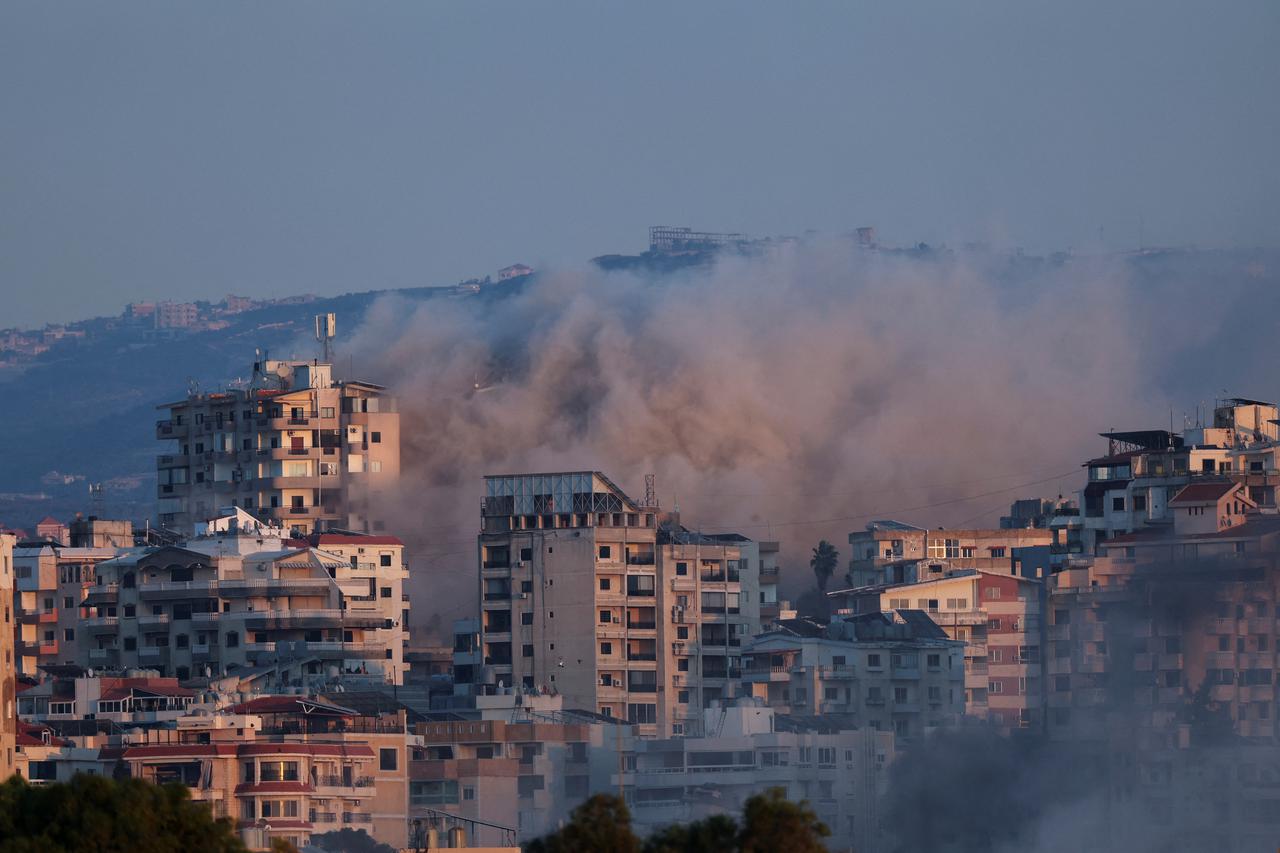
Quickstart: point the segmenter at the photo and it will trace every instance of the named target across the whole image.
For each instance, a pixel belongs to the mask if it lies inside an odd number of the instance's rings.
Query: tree
[[[311,836],[310,846],[317,847],[329,853],[396,853],[390,845],[379,843],[364,830],[345,828]]]
[[[640,853],[639,841],[632,830],[629,811],[624,801],[615,795],[597,793],[573,810],[568,823],[558,831],[525,844],[525,853],[595,853],[599,851],[611,851],[615,853]]]
[[[813,550],[810,565],[815,575],[819,589],[824,592],[830,579],[838,565],[839,559],[839,554],[836,548],[823,538]]]
[[[648,837],[643,844],[642,853],[714,853],[737,850],[738,823],[732,818],[724,815],[716,815],[690,824],[669,826]]]
[[[16,775],[0,786],[0,853],[58,853],[91,850],[101,853],[163,853],[179,850],[189,853],[247,853],[227,819],[214,819],[207,805],[191,801],[189,789],[179,783],[161,786],[137,779],[115,780],[93,775],[76,775],[69,783],[32,786]]]
[[[827,853],[822,839],[830,835],[828,827],[820,821],[807,802],[793,803],[786,799],[785,789],[778,787],[749,798],[744,805],[742,825],[738,837],[738,849],[743,853]]]

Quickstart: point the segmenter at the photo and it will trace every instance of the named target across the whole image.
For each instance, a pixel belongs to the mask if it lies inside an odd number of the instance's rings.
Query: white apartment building
[[[281,678],[295,683],[352,676],[401,685],[404,674],[403,582],[407,574],[400,540],[387,536],[325,533],[311,540],[286,540],[280,528],[263,526],[239,509],[221,519],[237,521],[237,525],[212,524],[212,534],[190,538],[184,545],[141,549],[96,565],[96,579],[81,604],[92,612],[80,629],[86,636],[77,664],[100,669],[154,669],[181,679],[261,667],[277,669]]]

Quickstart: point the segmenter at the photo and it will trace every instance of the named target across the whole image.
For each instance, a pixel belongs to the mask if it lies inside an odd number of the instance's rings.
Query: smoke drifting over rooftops
[[[1010,278],[1004,265],[871,254],[835,242],[782,248],[760,258],[726,256],[712,267],[655,280],[588,269],[553,271],[506,297],[413,303],[390,296],[372,307],[346,350],[362,372],[394,388],[402,411],[404,489],[392,519],[416,551],[414,600],[448,608],[468,602],[483,474],[598,468],[635,493],[645,473],[656,473],[662,505],[679,504],[686,524],[781,540],[794,557],[824,536],[838,544],[873,516],[943,502],[927,511],[894,513],[931,524],[989,523],[1016,495],[1070,491],[1079,462],[1097,449],[1098,417],[1125,424],[1165,405],[1146,400],[1135,338],[1122,305],[1125,271],[1118,265],[1078,263]],[[441,595],[445,576],[461,601]],[[419,602],[415,623],[430,616]]]

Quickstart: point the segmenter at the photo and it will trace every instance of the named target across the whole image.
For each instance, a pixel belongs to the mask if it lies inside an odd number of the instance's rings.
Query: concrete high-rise
[[[251,387],[216,393],[195,393],[182,400],[161,406],[170,415],[156,424],[157,439],[174,443],[171,450],[157,458],[160,525],[185,535],[224,506],[237,506],[301,534],[333,528],[369,532],[383,529],[376,508],[379,496],[395,488],[400,466],[399,418],[395,399],[381,386],[363,382],[334,380],[329,363],[264,361],[255,363]]]
[[[469,673],[473,690],[488,691],[511,688],[562,693],[566,707],[586,709],[638,724],[642,736],[693,734],[701,726],[702,710],[715,700],[730,698],[739,675],[742,641],[759,631],[759,558],[743,560],[743,546],[754,544],[738,536],[704,536],[682,528],[676,518],[662,515],[654,498],[636,502],[600,472],[583,471],[486,477],[479,548],[481,612],[479,646],[480,668]]]

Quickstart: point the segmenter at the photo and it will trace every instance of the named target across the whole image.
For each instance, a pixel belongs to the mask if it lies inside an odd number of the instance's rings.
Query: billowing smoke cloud
[[[425,623],[428,600],[451,616],[469,612],[481,478],[486,473],[600,468],[634,494],[642,492],[644,473],[655,473],[663,506],[679,503],[685,523],[708,530],[734,529],[756,538],[780,539],[793,556],[798,585],[809,583],[803,553],[823,536],[841,546],[849,531],[886,514],[927,523],[991,522],[1013,497],[1071,491],[1080,460],[1096,449],[1101,416],[1122,422],[1161,406],[1144,401],[1119,266],[1080,263],[1011,276],[1005,266],[860,253],[839,242],[780,249],[763,257],[727,257],[711,267],[654,280],[591,269],[553,271],[508,296],[414,302],[392,296],[373,305],[346,351],[359,373],[390,385],[401,398],[405,484],[393,520],[415,549],[415,618]]]

